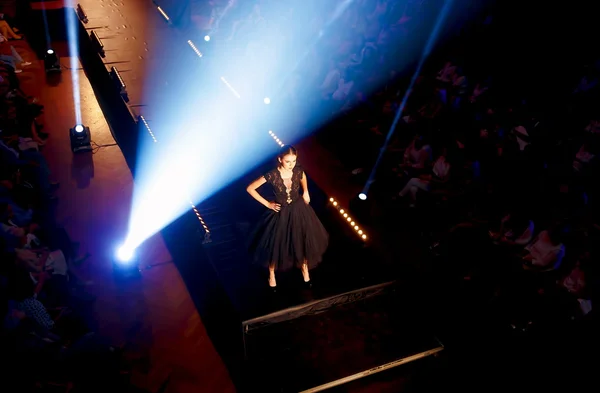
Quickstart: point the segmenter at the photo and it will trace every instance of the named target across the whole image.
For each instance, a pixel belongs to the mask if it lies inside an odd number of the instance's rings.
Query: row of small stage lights
[[[339,212],[350,226],[358,235],[362,240],[367,241],[367,234],[360,227],[339,204],[332,196],[329,201]],[[195,213],[202,225],[206,233],[209,234],[210,232],[207,226],[195,206],[190,202]],[[200,59],[203,57],[203,53],[197,47],[192,40],[188,40],[187,43]],[[271,129],[267,132],[279,146],[283,148],[284,144],[279,138]],[[235,89],[226,81],[224,77],[221,77],[221,79],[237,98],[241,98]],[[169,17],[160,6],[157,6],[158,10],[168,23],[172,23]],[[267,97],[263,100],[266,105],[270,104],[270,98]],[[204,38],[205,41],[210,41],[210,36],[206,35]],[[147,127],[150,130],[145,121],[143,122]],[[153,134],[149,130],[153,138],[154,138]]]
[[[338,212],[343,216],[346,221],[355,232],[359,235],[361,239],[366,241],[367,240],[367,236],[366,234],[352,218],[340,205],[332,196],[329,200],[329,201]]]
[[[193,201],[190,200],[189,202],[195,214],[203,227],[205,234],[210,234],[210,230],[209,229],[199,212],[197,208],[194,204]]]
[[[141,122],[144,126],[148,133],[151,137],[152,138],[154,143],[157,143],[158,141],[150,127],[147,121],[144,116],[140,115],[138,117],[138,123],[140,123]]]
[[[284,145],[284,143],[272,132],[274,131],[269,130],[269,134],[277,144],[281,147],[285,146]]]

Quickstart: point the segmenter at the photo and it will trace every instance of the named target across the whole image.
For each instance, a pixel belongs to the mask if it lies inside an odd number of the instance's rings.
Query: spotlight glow
[[[358,196],[360,200],[364,200],[363,201],[367,199],[367,195],[364,193],[360,193]]]
[[[54,50],[50,49],[48,49],[47,52],[48,55],[50,55],[54,54]]]
[[[79,124],[75,126],[75,131],[79,133],[82,132],[83,132],[84,128],[83,125]]]
[[[272,142],[265,141],[265,130],[277,146],[284,146],[283,139],[300,139],[331,117],[330,110],[316,110],[309,113],[298,113],[297,107],[284,105],[275,113],[259,104],[262,96],[264,105],[271,105],[270,94],[275,94],[277,103],[292,97],[299,103],[314,102],[315,97],[302,87],[304,68],[311,67],[318,41],[350,28],[337,22],[348,8],[359,2],[353,0],[327,1],[320,11],[322,22],[312,34],[307,34],[307,25],[316,15],[300,6],[294,10],[294,15],[285,15],[286,37],[266,32],[264,25],[250,26],[247,33],[257,38],[237,49],[212,51],[203,49],[227,41],[231,28],[218,24],[226,13],[238,1],[230,0],[224,10],[215,15],[209,30],[193,41],[184,38],[182,44],[191,48],[197,57],[203,60],[203,67],[191,67],[190,72],[182,73],[178,45],[167,46],[161,55],[176,61],[164,63],[151,72],[157,74],[166,73],[176,76],[164,82],[151,81],[146,85],[143,100],[148,103],[148,115],[151,119],[152,130],[142,118],[142,123],[151,137],[141,138],[135,170],[136,179],[126,244],[133,250],[155,233],[192,208],[206,234],[210,233],[208,226],[195,207],[235,180],[245,175],[254,165],[273,153]],[[345,225],[363,240],[368,239],[365,231],[348,210],[343,210],[339,202],[331,198],[330,203],[338,211]],[[294,118],[306,116],[306,127],[298,134],[276,135],[272,130],[281,130],[289,117]],[[400,71],[420,58],[416,50],[403,56],[403,63],[393,64]],[[289,50],[287,35],[295,42],[295,50]],[[358,79],[351,95],[363,88]],[[265,4],[259,12],[272,13]],[[165,19],[170,20],[162,8],[158,8]],[[430,31],[414,31],[425,37]],[[399,41],[393,45],[402,47],[404,43]],[[163,69],[168,63],[173,70]]]
[[[129,246],[125,245],[123,245],[117,250],[116,257],[118,262],[124,264],[131,262],[135,255],[135,249]]]
[[[80,67],[79,60],[79,26],[78,28],[79,21],[78,14],[74,11],[75,7],[75,3],[74,0],[67,0],[66,5],[71,11],[66,12],[67,31],[69,52],[70,53],[69,60],[70,70],[72,85],[72,93],[74,105],[76,124],[81,124],[83,121],[81,111],[81,99],[80,92],[79,73],[78,68]],[[46,52],[50,54],[55,52],[51,49]]]

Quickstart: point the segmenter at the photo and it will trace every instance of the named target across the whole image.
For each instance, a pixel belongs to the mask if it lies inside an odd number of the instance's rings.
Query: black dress
[[[300,267],[306,261],[311,269],[319,264],[328,245],[328,234],[324,227],[309,204],[306,204],[300,192],[301,180],[304,173],[300,167],[294,167],[291,179],[291,188],[287,189],[278,169],[271,170],[263,176],[273,188],[275,196],[272,200],[281,205],[279,213],[269,209],[263,214],[250,238],[250,249],[254,256],[254,262],[264,267],[274,264],[277,271],[285,271],[295,267]]]

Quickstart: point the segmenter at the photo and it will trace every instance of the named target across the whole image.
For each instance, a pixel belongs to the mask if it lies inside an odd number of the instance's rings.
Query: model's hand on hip
[[[279,212],[281,208],[281,205],[275,202],[270,202],[268,208],[276,212]]]

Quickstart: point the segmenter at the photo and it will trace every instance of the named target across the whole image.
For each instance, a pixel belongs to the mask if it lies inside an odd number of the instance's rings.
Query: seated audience
[[[556,226],[540,232],[529,245],[524,248],[528,253],[523,257],[524,265],[540,270],[549,269],[557,269],[560,265],[565,255],[565,247],[562,242],[563,232],[562,228]]]
[[[596,136],[600,135],[600,120],[596,119],[592,119],[589,123],[584,129],[585,132]]]
[[[407,172],[423,170],[431,161],[431,155],[432,153],[431,146],[425,142],[425,138],[421,135],[417,135],[405,150],[403,162],[400,167]]]
[[[450,174],[451,165],[446,156],[446,149],[444,148],[441,155],[435,162],[430,173],[422,175],[418,177],[411,178],[399,194],[400,197],[403,197],[409,193],[411,198],[410,207],[414,207],[417,199],[417,193],[420,191],[429,191],[441,188],[448,182]]]
[[[490,231],[489,234],[491,239],[497,244],[509,246],[517,246],[524,247],[530,243],[533,238],[534,230],[534,224],[532,220],[527,219],[525,215],[521,213],[510,213],[503,217],[500,224],[500,228],[496,231]]]

